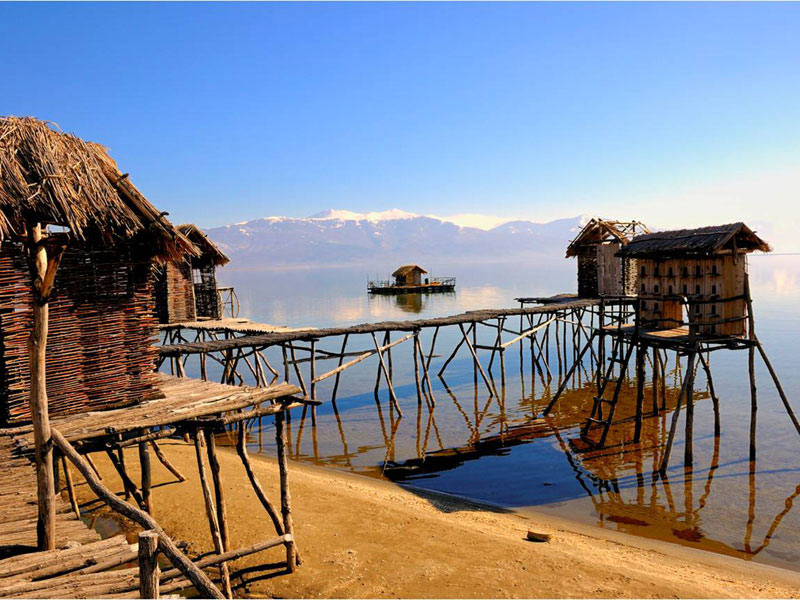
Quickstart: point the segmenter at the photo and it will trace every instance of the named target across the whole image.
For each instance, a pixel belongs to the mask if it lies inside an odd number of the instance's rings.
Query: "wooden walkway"
[[[168,331],[176,329],[190,329],[222,333],[239,333],[243,334],[260,333],[265,333],[288,332],[301,330],[301,328],[294,328],[286,326],[254,322],[246,318],[231,318],[228,317],[219,319],[207,319],[159,325],[159,331]],[[302,328],[303,331],[309,328]]]
[[[423,329],[468,324],[506,317],[542,315],[558,311],[567,311],[587,308],[599,305],[599,299],[577,299],[559,303],[555,306],[540,306],[500,309],[475,310],[449,316],[410,320],[376,322],[337,328],[303,329],[281,332],[266,332],[237,338],[210,340],[199,342],[164,345],[159,348],[159,353],[163,357],[205,353],[255,347],[266,347],[300,341],[310,341],[328,337],[358,334],[380,333],[388,331],[403,332],[413,332]]]

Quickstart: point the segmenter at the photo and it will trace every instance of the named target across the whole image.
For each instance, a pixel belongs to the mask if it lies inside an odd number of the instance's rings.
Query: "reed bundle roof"
[[[157,256],[175,258],[196,253],[193,246],[138,190],[119,169],[104,147],[58,130],[55,126],[32,117],[0,117],[0,238],[4,239],[21,236],[30,221],[67,227],[70,239],[110,245],[124,241],[142,240]]]
[[[183,224],[178,226],[178,230],[192,242],[197,248],[200,258],[209,261],[215,266],[223,266],[231,260],[210,239],[207,235],[194,224]]]
[[[748,252],[757,251],[770,252],[772,247],[742,222],[711,226],[698,228],[656,232],[637,236],[617,253],[618,256],[635,257],[651,257],[697,255],[711,255],[734,250]]]
[[[414,264],[408,264],[400,267],[392,273],[392,277],[397,277],[406,276],[410,274],[415,271],[419,271],[421,273],[427,273],[427,271],[418,265]]]

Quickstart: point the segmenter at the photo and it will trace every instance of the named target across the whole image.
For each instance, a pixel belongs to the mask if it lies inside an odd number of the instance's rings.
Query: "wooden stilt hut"
[[[196,251],[195,255],[176,261],[168,261],[157,270],[155,288],[156,306],[159,322],[163,324],[176,323],[206,319],[220,319],[222,311],[216,276],[216,268],[228,263],[229,259],[199,228],[192,224],[179,225],[177,229],[194,244]]]
[[[769,252],[771,247],[742,222],[723,225],[650,233],[637,236],[618,252],[619,258],[636,260],[635,284],[640,301],[641,326],[657,329],[669,329],[690,321],[695,322],[697,334],[732,336],[744,336],[746,331],[747,311],[746,300],[747,254],[756,251]],[[693,311],[691,315],[683,315],[684,306]]]
[[[566,258],[576,257],[578,261],[578,296],[582,298],[592,298],[600,296],[619,296],[635,294],[635,260],[627,257],[620,257],[615,254],[623,247],[638,233],[649,233],[648,229],[638,221],[625,222],[592,218],[567,247]]]
[[[6,424],[32,421],[35,436],[39,505],[39,548],[53,549],[53,457],[49,417],[89,410],[132,405],[156,396],[155,351],[151,343],[156,330],[152,300],[152,260],[178,260],[195,252],[194,246],[163,217],[139,192],[101,146],[84,141],[33,118],[0,118],[0,421]]]

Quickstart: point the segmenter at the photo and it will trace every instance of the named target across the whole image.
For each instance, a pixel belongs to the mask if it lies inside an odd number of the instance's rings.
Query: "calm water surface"
[[[699,373],[696,386],[694,466],[683,468],[683,414],[666,480],[651,477],[658,464],[680,385],[680,373],[671,355],[664,400],[667,410],[646,417],[641,445],[613,445],[633,438],[631,421],[612,426],[608,449],[598,453],[576,453],[571,444],[590,409],[594,390],[585,372],[575,379],[548,421],[534,421],[558,386],[558,365],[553,351],[550,366],[556,378],[549,382],[532,368],[529,345],[513,346],[506,354],[506,386],[501,388],[498,365],[493,368],[501,398],[491,398],[479,378],[477,386],[471,360],[464,349],[447,369],[444,381],[434,376],[435,409],[417,403],[410,344],[401,344],[393,350],[394,383],[403,413],[402,419],[391,409],[384,384],[375,398],[376,360],[367,360],[343,373],[335,407],[329,402],[334,378],[321,382],[317,394],[325,403],[317,409],[316,424],[296,410],[290,428],[292,455],[295,459],[438,490],[517,509],[531,508],[608,528],[800,570],[800,508],[793,506],[800,491],[800,438],[792,427],[764,365],[757,364],[758,396],[757,459],[753,465],[748,458],[750,407],[746,352],[720,351],[710,356],[714,384],[720,400],[721,437],[714,437],[714,415],[705,376]],[[365,290],[369,273],[362,269],[344,269],[242,272],[223,268],[220,283],[235,286],[242,303],[242,315],[261,322],[297,326],[325,326],[444,315],[480,308],[514,307],[515,296],[552,294],[574,290],[574,261],[558,260],[521,264],[439,265],[434,274],[457,276],[457,293],[448,295],[368,297]],[[758,331],[795,409],[800,411],[800,370],[796,349],[800,334],[800,256],[756,256],[749,259]],[[254,449],[272,452],[272,431],[267,421],[251,439]],[[457,342],[457,327],[440,331],[436,354],[448,355]],[[623,420],[632,413],[635,386],[630,382],[624,389],[616,417]],[[372,339],[354,337],[347,350],[370,349]],[[341,339],[320,342],[322,349],[338,350]],[[478,342],[491,343],[495,333],[485,327]],[[335,361],[320,361],[319,373],[334,367]],[[424,331],[421,337],[427,352],[432,332]],[[445,358],[433,358],[433,374]],[[277,366],[281,363],[276,353],[268,356]],[[647,383],[646,399],[654,393]]]

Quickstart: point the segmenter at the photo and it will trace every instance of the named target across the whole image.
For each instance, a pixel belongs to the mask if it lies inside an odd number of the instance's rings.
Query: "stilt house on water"
[[[213,434],[235,424],[239,426],[238,452],[252,485],[271,518],[278,537],[235,551],[237,557],[283,546],[289,571],[297,566],[287,475],[285,412],[305,400],[292,401],[300,389],[285,382],[249,388],[158,374],[153,266],[157,262],[179,263],[200,254],[197,247],[140,194],[101,146],[61,132],[36,118],[0,117],[0,422],[5,426],[0,431],[0,460],[11,473],[0,497],[0,551],[13,563],[23,547],[35,545],[46,554],[21,556],[20,578],[34,566],[60,560],[49,552],[77,541],[86,560],[56,571],[32,588],[48,597],[127,595],[158,598],[157,554],[163,554],[182,575],[175,589],[193,586],[201,597],[224,598],[200,566],[218,564],[225,597],[232,597],[228,564],[222,555],[231,550],[220,470]],[[179,481],[186,480],[157,447],[155,440],[177,435],[194,436],[198,468],[216,557],[210,562],[192,562],[152,517],[152,473],[148,447]],[[67,462],[77,469],[101,501],[145,529],[140,536],[138,574],[110,568],[137,560],[125,542],[123,560],[109,563],[107,546],[86,543],[100,538],[82,523]],[[280,515],[267,498],[249,464],[245,439],[247,418],[274,414],[280,476]],[[101,481],[88,455],[104,451],[120,476],[126,495],[125,501]],[[74,516],[59,508],[54,465],[59,454]],[[141,484],[133,482],[125,466],[123,448],[138,445]],[[0,578],[0,597],[19,592],[18,581]],[[81,577],[105,570],[102,586],[93,580],[84,584]],[[143,540],[150,535],[148,557],[143,556]],[[34,483],[30,474],[33,460],[36,466]],[[222,260],[218,254],[208,260],[212,263]],[[34,488],[36,503],[29,501]]]
[[[102,147],[56,131],[43,122],[30,118],[3,118],[0,125],[0,422],[6,424],[30,421],[29,390],[31,383],[28,342],[36,314],[48,299],[49,325],[46,386],[50,416],[78,413],[86,410],[127,406],[157,396],[155,365],[157,354],[152,342],[156,331],[152,295],[152,266],[155,259],[181,260],[195,249],[134,187]]]
[[[369,293],[384,294],[395,294],[441,292],[452,292],[455,287],[455,277],[425,277],[429,272],[415,263],[399,267],[392,274],[394,281],[368,281],[368,289]]]
[[[625,222],[592,218],[569,245],[566,252],[566,258],[577,257],[578,263],[578,296],[582,298],[595,298],[601,296],[622,296],[635,294],[635,260],[625,257],[620,257],[615,254],[623,247],[638,233],[650,233],[642,223],[635,221]]]
[[[636,237],[617,253],[621,259],[638,261],[635,278],[640,304],[640,323],[643,327],[655,329],[670,329],[690,321],[695,324],[697,333],[706,335],[743,336],[746,332],[747,311],[746,302],[747,254],[754,251],[770,252],[770,246],[742,222],[731,224],[644,234]],[[684,306],[688,306],[692,314],[684,315]]]
[[[222,308],[216,278],[216,268],[229,263],[229,258],[198,228],[192,224],[179,225],[177,229],[193,243],[196,251],[194,255],[181,260],[167,262],[157,270],[155,286],[156,307],[159,322],[163,324],[186,322],[201,319],[219,319],[222,315]]]

